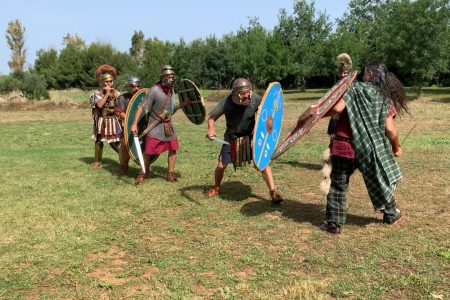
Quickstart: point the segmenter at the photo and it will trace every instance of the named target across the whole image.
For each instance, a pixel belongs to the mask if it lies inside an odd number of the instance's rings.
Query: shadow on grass
[[[434,99],[430,102],[436,102],[446,104],[450,103],[450,98],[441,98],[439,99]]]
[[[295,167],[304,168],[310,170],[316,170],[320,171],[322,169],[322,165],[319,164],[305,163],[300,162],[296,161],[285,161],[281,160],[277,162],[280,164],[286,164],[292,166],[290,167]]]
[[[241,209],[242,214],[250,217],[278,211],[282,214],[282,216],[293,220],[300,223],[308,223],[319,226],[326,217],[324,205],[320,205],[308,203],[304,203],[287,199],[285,199],[283,203],[279,205],[272,204],[270,201],[254,201],[244,204]],[[346,224],[356,225],[362,227],[372,223],[378,223],[382,220],[372,217],[367,217],[350,214],[347,214],[347,219]]]
[[[103,169],[109,172],[113,175],[115,175],[120,166],[118,160],[114,160],[109,158],[103,158],[102,161]],[[159,166],[152,166],[151,164],[150,171],[151,173],[150,178],[159,178],[166,179],[167,175],[167,168]],[[135,178],[139,174],[140,168],[138,165],[131,161],[130,160],[129,167],[129,171],[127,175],[121,176],[124,178]],[[89,165],[94,162],[94,157],[80,157],[79,160]],[[181,173],[174,171],[175,178],[181,178]]]
[[[247,199],[251,197],[256,197],[252,193],[251,187],[239,181],[224,182],[221,187],[219,196],[216,196],[217,198],[229,201],[242,201]],[[182,196],[190,201],[201,204],[191,196],[189,192],[200,192],[206,196],[209,188],[212,188],[212,185],[192,185],[179,189]]]

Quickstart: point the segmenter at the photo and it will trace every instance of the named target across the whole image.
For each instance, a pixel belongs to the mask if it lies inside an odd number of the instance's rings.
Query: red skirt
[[[174,151],[178,150],[179,147],[178,140],[176,139],[168,141],[161,141],[157,139],[147,136],[146,135],[145,148],[144,154],[152,155],[155,154],[159,154],[161,153],[169,150]]]

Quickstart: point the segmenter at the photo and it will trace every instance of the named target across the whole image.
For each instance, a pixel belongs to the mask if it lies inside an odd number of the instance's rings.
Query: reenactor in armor
[[[117,118],[115,110],[117,105],[117,101],[120,94],[114,87],[114,83],[117,73],[115,68],[109,65],[100,65],[96,71],[96,79],[98,80],[100,87],[91,95],[90,100],[94,124],[93,125],[93,137],[95,141],[95,161],[91,165],[94,170],[102,167],[102,162],[103,146],[105,141],[117,152],[119,151],[120,137],[122,133],[122,129],[118,118]]]
[[[208,122],[208,132],[206,136],[208,138],[216,137],[216,133],[213,125],[220,116],[225,115],[226,123],[226,130],[224,136],[224,140],[229,143],[223,145],[221,150],[216,168],[214,173],[215,183],[214,187],[208,190],[208,196],[215,196],[219,194],[224,172],[228,164],[233,161],[233,157],[242,156],[238,153],[235,153],[235,151],[248,151],[247,160],[251,162],[251,146],[251,138],[255,124],[255,115],[262,99],[260,95],[253,93],[250,81],[244,78],[237,78],[232,85],[232,92],[224,99],[210,112]],[[270,165],[261,172],[264,180],[268,188],[272,202],[278,204],[283,201],[282,197],[275,192],[275,186]],[[235,147],[238,143],[242,147]]]
[[[126,115],[127,108],[129,103],[132,98],[141,87],[140,84],[140,78],[136,76],[129,76],[126,83],[127,92],[119,96],[117,105],[116,109],[116,113],[121,123],[123,129]],[[130,157],[128,151],[127,146],[125,142],[123,133],[122,133],[120,146],[119,151],[119,156],[120,166],[116,174],[118,176],[122,176],[128,174],[128,168]]]
[[[145,142],[144,159],[145,169],[149,171],[150,163],[150,156],[168,151],[168,171],[166,179],[170,182],[176,182],[177,180],[174,175],[174,171],[176,159],[176,152],[179,147],[178,139],[171,120],[172,116],[178,108],[185,106],[190,105],[189,101],[183,104],[177,105],[174,93],[174,77],[175,73],[173,67],[169,65],[164,65],[160,71],[160,80],[150,90],[144,98],[141,104],[136,111],[135,119],[131,127],[131,131],[134,135],[138,132],[137,124],[140,117],[143,112],[148,115],[148,125],[152,128],[145,137]],[[136,185],[143,183],[145,178],[149,177],[149,172],[145,173],[141,172],[137,177],[135,181]]]

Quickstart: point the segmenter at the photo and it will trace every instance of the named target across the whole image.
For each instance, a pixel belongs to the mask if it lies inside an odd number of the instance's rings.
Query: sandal
[[[169,172],[167,175],[167,181],[172,182],[176,182],[178,181],[175,177],[173,172]]]
[[[91,166],[94,170],[97,169],[101,168],[102,167],[102,163],[100,162],[95,162],[91,164]]]
[[[214,187],[210,189],[207,192],[208,196],[213,197],[218,195],[220,191],[220,187]]]
[[[283,198],[277,193],[276,193],[275,190],[271,191],[270,192],[271,202],[274,204],[281,204],[279,203],[283,202]]]
[[[139,185],[143,183],[146,178],[149,178],[149,174],[141,172],[140,172],[136,178],[135,181],[135,185]]]

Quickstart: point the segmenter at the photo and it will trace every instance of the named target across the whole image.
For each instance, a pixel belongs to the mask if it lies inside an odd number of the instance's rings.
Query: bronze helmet
[[[175,74],[174,69],[171,65],[166,65],[162,66],[162,67],[160,71],[160,75],[161,77],[167,75]]]
[[[245,78],[239,78],[235,79],[232,85],[232,91],[235,92],[248,91],[252,89],[251,84],[249,80]]]

